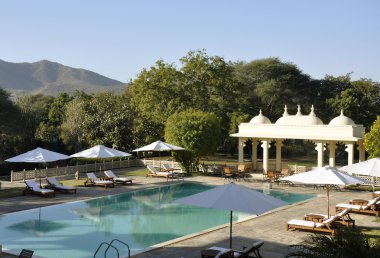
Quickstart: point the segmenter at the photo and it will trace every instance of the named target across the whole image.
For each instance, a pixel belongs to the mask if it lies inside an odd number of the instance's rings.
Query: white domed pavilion
[[[268,164],[269,160],[268,155],[271,140],[276,143],[276,170],[281,171],[281,151],[283,139],[299,139],[313,141],[316,145],[316,149],[318,153],[318,167],[322,167],[324,164],[323,158],[324,146],[328,145],[329,151],[329,166],[335,166],[335,149],[338,142],[345,144],[348,155],[348,164],[353,164],[354,146],[357,143],[359,152],[359,161],[363,161],[364,157],[363,138],[365,129],[362,125],[358,125],[350,118],[344,115],[342,110],[340,115],[331,120],[329,124],[324,124],[321,119],[316,116],[313,105],[308,115],[302,115],[300,105],[298,105],[298,112],[294,115],[289,115],[287,111],[287,106],[285,106],[283,116],[279,118],[273,125],[270,120],[262,114],[262,111],[248,123],[241,123],[239,126],[239,132],[230,136],[239,138],[239,163],[243,162],[244,141],[252,139],[252,163],[254,169],[257,169],[257,147],[259,140],[263,149],[263,168],[265,172],[268,171]]]

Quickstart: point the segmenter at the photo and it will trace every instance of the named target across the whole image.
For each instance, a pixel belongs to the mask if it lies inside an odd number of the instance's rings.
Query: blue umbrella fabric
[[[212,208],[226,210],[230,210],[230,249],[232,246],[232,215],[233,211],[238,211],[258,215],[279,207],[286,205],[287,203],[271,196],[256,191],[244,186],[233,183],[229,183],[200,193],[176,200],[175,203],[190,205],[208,208]]]

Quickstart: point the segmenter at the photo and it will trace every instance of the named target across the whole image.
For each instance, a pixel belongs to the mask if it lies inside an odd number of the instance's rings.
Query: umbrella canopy
[[[229,183],[229,184],[218,186],[214,188],[200,193],[176,200],[175,202],[181,204],[191,205],[209,208],[213,208],[226,210],[230,210],[230,249],[232,245],[232,215],[233,211],[238,211],[258,215],[268,211],[287,204],[286,202],[253,190],[245,186]]]
[[[368,160],[345,166],[340,168],[340,170],[347,172],[349,174],[354,174],[372,176],[372,184],[373,192],[375,189],[375,178],[373,177],[380,177],[380,158],[373,158]]]
[[[4,161],[11,162],[17,162],[34,163],[38,163],[51,162],[59,160],[69,159],[71,157],[66,155],[51,151],[41,148],[37,148],[35,149],[27,152],[11,158]]]
[[[184,148],[170,144],[164,142],[159,140],[143,147],[133,150],[134,152],[153,151],[172,151],[185,150]]]
[[[280,180],[289,181],[299,183],[307,184],[326,185],[327,191],[328,210],[327,211],[329,216],[329,185],[343,185],[358,184],[362,184],[366,182],[356,177],[346,174],[333,167],[327,166],[325,167],[319,168],[311,171],[297,174],[281,178]]]
[[[70,155],[70,157],[74,157],[93,158],[103,158],[118,157],[122,157],[131,156],[131,154],[107,147],[102,145],[97,145],[93,147],[74,154]]]
[[[380,158],[373,158],[368,160],[345,166],[340,168],[340,170],[347,172],[349,174],[356,174],[380,177]]]

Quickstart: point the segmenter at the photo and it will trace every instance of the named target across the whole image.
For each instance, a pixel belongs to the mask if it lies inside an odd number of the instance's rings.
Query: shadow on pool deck
[[[240,249],[244,246],[249,246],[254,241],[262,239],[265,243],[260,250],[264,258],[273,257],[284,257],[289,251],[289,246],[293,244],[297,244],[303,241],[310,233],[298,231],[285,231],[286,222],[292,219],[302,219],[304,214],[310,212],[326,213],[327,209],[326,195],[326,191],[312,188],[313,187],[293,187],[281,185],[273,185],[274,189],[298,193],[316,194],[318,197],[310,200],[281,208],[250,220],[234,223],[233,228],[233,249]],[[0,214],[55,204],[92,198],[113,194],[183,182],[181,181],[172,181],[166,182],[166,179],[154,178],[136,177],[133,185],[119,186],[119,185],[114,188],[92,187],[80,187],[77,194],[58,194],[53,198],[46,198],[28,195],[5,199],[0,199]],[[229,247],[229,225],[227,224],[217,229],[197,236],[166,242],[165,246],[132,256],[136,258],[150,257],[191,258],[200,257],[201,250],[212,246]],[[340,191],[332,191],[330,197],[330,210],[333,214],[335,205],[340,202],[346,202],[353,198],[368,199],[372,196],[366,192]],[[380,223],[374,221],[374,217],[362,215],[352,214],[358,226],[363,226],[376,228],[380,229]],[[225,183],[224,179],[215,177],[195,177],[191,178],[186,178],[185,181],[202,182],[216,185]],[[263,184],[257,180],[254,182],[237,182],[254,188],[262,188]]]

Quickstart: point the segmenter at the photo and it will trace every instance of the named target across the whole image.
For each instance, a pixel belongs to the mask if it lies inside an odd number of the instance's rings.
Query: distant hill
[[[92,93],[108,91],[112,91],[119,94],[128,84],[118,81],[84,69],[73,68],[57,63],[45,60],[32,63],[13,63],[4,61],[0,59],[0,86],[17,96],[27,94],[36,94],[40,93],[54,96],[62,92],[71,93],[76,90],[81,90],[87,93]]]

